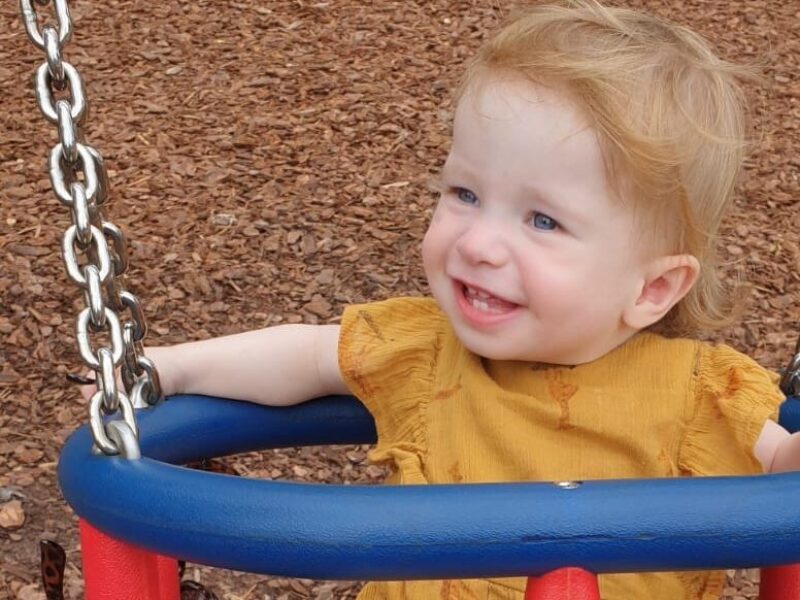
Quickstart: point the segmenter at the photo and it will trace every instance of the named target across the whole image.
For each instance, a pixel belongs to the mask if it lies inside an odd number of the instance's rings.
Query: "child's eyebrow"
[[[537,208],[540,208],[558,220],[573,223],[581,219],[581,214],[573,205],[568,202],[558,202],[549,195],[544,193],[537,187],[528,185],[521,188],[527,198],[533,198]]]
[[[557,202],[548,194],[542,192],[540,188],[530,185],[526,185],[521,187],[527,197],[534,198],[537,203],[543,205],[551,210],[558,211],[566,211],[567,209],[563,202]]]
[[[549,213],[561,220],[574,222],[582,220],[581,212],[575,206],[568,202],[560,202],[555,200],[551,194],[544,192],[541,188],[531,183],[520,187],[526,201],[533,200],[537,207]],[[451,185],[452,181],[463,182],[464,185],[469,186],[472,180],[471,171],[468,167],[463,166],[457,162],[446,162],[439,174],[431,179],[430,184],[433,191],[443,192]]]
[[[579,205],[573,202],[567,201],[557,201],[550,195],[544,193],[538,188],[534,186],[523,186],[522,189],[527,198],[533,198],[537,208],[541,207],[544,211],[561,222],[569,224],[573,226],[586,223],[586,214],[581,210]]]
[[[426,187],[429,191],[439,193],[446,191],[447,187],[442,178],[441,174],[437,175],[434,175],[426,179]]]
[[[471,171],[469,168],[465,168],[448,161],[443,166],[439,174],[438,179],[442,183],[447,179],[471,179],[470,175]]]

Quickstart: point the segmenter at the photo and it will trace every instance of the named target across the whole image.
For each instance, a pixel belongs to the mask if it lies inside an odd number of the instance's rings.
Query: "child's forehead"
[[[587,168],[587,162],[599,168],[604,161],[597,134],[570,99],[556,90],[521,79],[497,78],[480,81],[463,95],[456,110],[453,128],[453,146],[481,159],[493,153],[498,154],[515,163],[534,160],[540,165],[554,161],[564,167],[564,161],[576,162],[576,167]]]
[[[493,73],[489,72],[476,77],[467,85],[456,107],[454,126],[456,130],[461,122],[468,121],[472,124],[483,122],[485,126],[505,126],[512,128],[527,124],[533,124],[565,139],[591,128],[588,120],[574,98],[566,89],[529,80],[518,74],[507,72]]]
[[[493,69],[485,68],[473,74],[464,87],[459,99],[459,105],[468,98],[473,102],[484,102],[514,96],[532,104],[544,102],[563,106],[566,110],[577,112],[577,98],[566,83],[559,82],[542,79],[534,79],[523,73],[508,69]]]

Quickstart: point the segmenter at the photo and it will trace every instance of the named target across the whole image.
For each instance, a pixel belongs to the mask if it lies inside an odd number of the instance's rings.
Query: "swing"
[[[340,396],[315,400],[285,409],[197,396],[175,397],[155,407],[161,397],[156,369],[141,351],[146,329],[137,298],[124,289],[121,278],[127,267],[125,238],[102,212],[108,188],[101,154],[84,143],[80,130],[87,109],[79,72],[62,60],[61,51],[72,32],[66,0],[54,0],[58,26],[40,29],[32,0],[19,0],[26,30],[31,41],[47,55],[36,74],[36,96],[44,117],[58,127],[59,141],[50,153],[49,168],[55,194],[71,211],[73,222],[63,237],[62,250],[69,278],[85,291],[86,305],[76,320],[80,355],[98,375],[98,390],[90,400],[90,423],[73,434],[64,447],[58,467],[59,484],[68,503],[80,517],[87,600],[177,600],[179,590],[175,557],[202,564],[267,574],[320,579],[396,580],[529,576],[526,599],[599,599],[595,575],[602,573],[764,566],[761,599],[800,600],[800,569],[777,566],[800,561],[800,512],[793,500],[800,495],[800,473],[747,477],[607,481],[409,486],[346,486],[260,481],[189,470],[176,465],[226,454],[289,446],[374,443],[377,434],[371,416],[355,398]],[[800,340],[780,385],[788,398],[781,410],[781,423],[791,431],[800,430]],[[111,343],[93,351],[92,338],[104,330]],[[68,88],[70,100],[54,101],[54,91]],[[116,384],[115,369],[121,369],[124,391]]]

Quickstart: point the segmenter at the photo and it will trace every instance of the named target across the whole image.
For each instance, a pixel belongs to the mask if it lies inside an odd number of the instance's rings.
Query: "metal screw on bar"
[[[582,482],[578,481],[560,481],[558,482],[554,482],[554,485],[561,489],[568,490],[576,489],[582,485]]]

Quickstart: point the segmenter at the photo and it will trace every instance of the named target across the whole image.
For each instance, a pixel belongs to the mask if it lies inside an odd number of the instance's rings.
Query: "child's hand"
[[[80,385],[80,392],[83,398],[88,402],[91,398],[98,390],[93,371],[88,371],[84,374],[67,373],[66,376],[67,381]]]
[[[68,381],[79,385],[80,392],[83,398],[88,402],[97,392],[100,388],[97,382],[97,377],[95,372],[91,370],[87,370],[84,374],[68,373],[66,377]],[[115,371],[115,377],[117,390],[125,392],[125,388],[120,370],[118,367]],[[156,372],[156,378],[159,374]]]
[[[143,357],[148,359],[148,363],[156,370],[153,376],[157,379],[156,384],[160,388],[160,398],[175,393],[174,388],[164,388],[164,378],[162,374],[171,365],[164,357],[169,348],[147,348]],[[67,382],[76,383],[80,386],[81,395],[88,403],[100,388],[97,382],[97,375],[93,370],[88,370],[83,373],[67,373]],[[125,392],[125,386],[122,381],[121,371],[118,367],[114,372],[118,390]],[[149,401],[146,397],[137,399],[131,398],[134,403]],[[167,384],[172,381],[169,377],[170,373],[167,373]]]
[[[88,402],[98,392],[99,388],[96,381],[95,373],[87,370],[85,374],[68,373],[66,377],[69,382],[79,384],[81,396]],[[116,371],[116,381],[117,389],[124,391],[124,388],[120,373]]]

